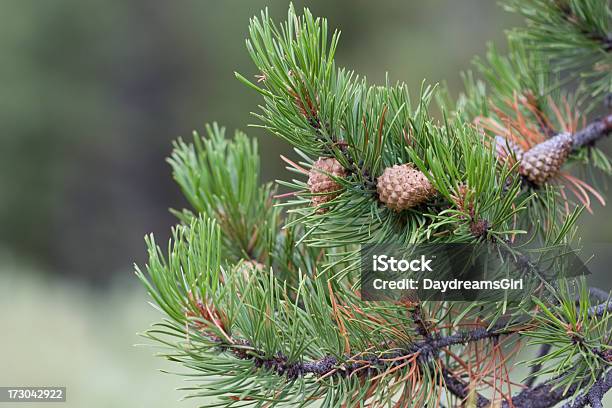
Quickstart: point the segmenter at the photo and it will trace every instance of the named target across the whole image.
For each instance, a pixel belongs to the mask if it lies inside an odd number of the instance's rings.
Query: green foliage
[[[298,17],[291,6],[287,22],[279,28],[272,22],[266,12],[262,13],[261,19],[252,19],[250,29],[250,38],[247,42],[247,47],[255,64],[261,73],[261,86],[251,83],[238,73],[237,77],[263,95],[265,104],[262,108],[263,114],[256,115],[269,131],[286,140],[308,155],[332,155],[347,167],[356,164],[347,161],[347,157],[359,157],[361,163],[355,171],[362,177],[364,169],[370,174],[378,174],[387,166],[401,157],[406,158],[402,147],[413,128],[421,129],[426,122],[428,104],[432,94],[430,86],[423,89],[419,103],[413,108],[408,90],[405,84],[378,86],[369,86],[364,79],[360,80],[351,72],[335,68],[334,55],[339,36],[336,31],[328,41],[327,20],[313,17],[306,8],[303,16]],[[345,146],[347,155],[341,151]]]
[[[557,386],[567,389],[573,384],[579,383],[585,388],[589,388],[597,379],[599,373],[607,369],[609,364],[605,356],[610,351],[610,314],[606,311],[597,319],[592,319],[590,297],[586,283],[583,278],[577,286],[569,286],[565,281],[561,281],[562,285],[556,293],[556,302],[552,304],[544,304],[541,300],[534,298],[539,310],[534,316],[535,329],[525,333],[532,345],[554,344],[555,348],[546,355],[534,359],[529,363],[541,367],[538,371],[534,372],[534,376],[550,376],[562,378]]]
[[[198,299],[208,299],[217,300],[223,298],[224,294],[220,291],[219,280],[221,271],[220,232],[214,221],[208,220],[204,221],[199,217],[191,221],[190,225],[179,225],[173,229],[173,238],[169,244],[167,259],[162,251],[156,244],[153,236],[146,237],[149,259],[146,270],[151,282],[144,278],[144,273],[140,268],[136,268],[137,275],[143,280],[156,304],[174,321],[179,324],[183,324],[187,320],[188,312],[199,313],[196,303]]]
[[[298,173],[307,172],[320,154],[330,154],[352,172],[349,178],[337,179],[345,192],[324,207],[330,210],[322,214],[308,205],[310,194],[305,181],[280,182],[299,194],[288,204],[299,207],[292,211],[298,214],[294,222],[306,225],[306,242],[311,246],[330,247],[357,243],[390,241],[404,243],[420,242],[446,230],[448,224],[465,231],[474,220],[457,214],[457,207],[447,211],[438,203],[398,215],[376,202],[376,193],[367,182],[381,174],[384,168],[411,161],[419,165],[425,174],[430,174],[432,183],[447,199],[463,184],[472,183],[474,205],[491,212],[491,234],[510,231],[510,218],[524,206],[524,197],[512,205],[518,194],[516,184],[499,200],[507,174],[496,174],[496,158],[491,152],[473,150],[483,142],[478,135],[461,122],[439,126],[429,117],[427,108],[433,94],[432,88],[424,87],[414,109],[406,85],[368,86],[365,81],[349,81],[354,76],[340,69],[336,75],[332,52],[337,46],[338,34],[333,35],[329,46],[324,45],[327,37],[326,20],[314,19],[306,9],[304,17],[297,17],[290,8],[288,21],[279,30],[264,12],[261,19],[252,20],[248,49],[263,78],[263,88],[249,83],[264,95],[264,115],[259,116],[269,130],[295,145],[304,160],[291,169]],[[474,158],[474,154],[484,155],[478,162],[468,162],[464,157]],[[446,173],[446,165],[457,162],[455,171]],[[313,64],[314,56],[320,59],[320,64]],[[463,239],[476,239],[463,233]],[[434,224],[428,214],[437,219]]]
[[[260,271],[245,279],[241,264],[222,266],[221,233],[215,222],[197,216],[190,223],[176,228],[166,257],[155,243],[152,237],[148,239],[149,257],[146,274],[138,268],[137,273],[148,288],[151,295],[170,320],[156,325],[146,333],[148,337],[168,346],[166,357],[194,370],[203,383],[190,391],[196,391],[192,396],[219,396],[219,406],[231,405],[235,397],[253,401],[275,401],[282,404],[314,402],[315,398],[326,396],[331,406],[352,399],[351,395],[362,393],[361,384],[356,378],[331,377],[321,383],[314,377],[278,382],[278,374],[261,367],[256,374],[250,359],[262,359],[286,356],[286,365],[332,355],[343,361],[347,360],[348,349],[362,350],[372,341],[383,344],[398,340],[394,328],[380,322],[387,320],[409,326],[408,318],[401,307],[386,308],[360,301],[353,293],[338,289],[334,302],[341,304],[359,304],[364,314],[371,317],[371,321],[343,320],[347,328],[345,333],[338,331],[338,321],[328,317],[336,315],[335,305],[330,299],[331,290],[322,279],[312,279],[307,275],[300,275],[294,299],[290,298],[286,284],[279,280],[269,271]],[[405,344],[409,344],[410,334],[405,332]],[[244,359],[236,358],[236,353],[244,353]],[[202,310],[206,310],[209,320],[203,317]],[[224,351],[219,353],[220,341]]]
[[[271,184],[259,185],[260,160],[258,154],[256,140],[249,140],[244,133],[237,132],[233,141],[228,141],[225,137],[225,129],[214,124],[206,127],[207,137],[201,137],[195,132],[193,144],[188,144],[180,139],[174,144],[174,150],[169,160],[173,170],[174,178],[195,211],[216,220],[223,228],[223,243],[224,255],[235,261],[244,258],[267,262],[267,258],[275,245],[279,219],[279,210],[273,207],[271,200],[274,190]],[[175,213],[187,224],[193,216],[192,212]]]
[[[331,141],[334,136],[334,132],[339,130],[335,117],[341,112],[352,108],[348,103],[352,99],[354,83],[351,73],[341,70],[337,72],[333,60],[339,34],[335,32],[328,43],[328,30],[326,20],[313,17],[309,11],[305,12],[303,17],[298,17],[291,5],[286,23],[279,27],[271,20],[266,10],[261,15],[260,19],[255,18],[250,21],[250,40],[247,40],[247,48],[255,64],[261,73],[260,80],[265,84],[263,88],[251,83],[238,73],[237,77],[255,89],[263,95],[266,105],[260,117],[268,130],[295,144],[299,143],[308,153],[315,153],[322,149],[325,140]],[[332,87],[338,92],[325,92]],[[312,110],[316,103],[316,112]]]
[[[435,234],[450,230],[454,234],[452,238],[445,234],[442,241],[473,242],[484,238],[493,240],[510,235],[525,233],[513,227],[514,218],[524,210],[531,197],[527,195],[521,197],[518,177],[514,177],[509,166],[498,166],[497,158],[492,147],[487,147],[482,137],[470,126],[456,119],[454,123],[448,123],[442,128],[438,128],[428,138],[429,145],[424,155],[411,149],[411,160],[424,172],[430,173],[432,181],[440,196],[444,197],[450,205],[431,216],[435,221],[428,232],[427,240],[431,241]],[[487,226],[484,236],[475,236],[473,226],[481,220],[486,220]]]
[[[508,40],[509,55],[502,55],[493,44],[489,44],[485,58],[475,57],[474,62],[477,71],[482,75],[482,79],[476,79],[471,71],[463,74],[465,89],[465,94],[460,95],[456,108],[460,112],[469,120],[479,116],[490,116],[492,106],[506,110],[506,103],[518,94],[527,94],[534,95],[539,106],[545,106],[546,99],[553,89],[553,84],[548,67],[548,60],[542,56],[526,49],[524,43],[514,40]]]

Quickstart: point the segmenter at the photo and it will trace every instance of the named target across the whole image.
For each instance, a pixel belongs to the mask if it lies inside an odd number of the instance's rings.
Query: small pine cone
[[[572,136],[568,133],[562,133],[547,140],[535,146],[523,154],[519,170],[522,175],[535,184],[539,186],[543,185],[549,179],[557,174],[567,158],[572,149]]]
[[[510,157],[514,156],[517,161],[521,161],[524,153],[523,149],[515,142],[511,140],[505,138],[501,136],[495,136],[495,148],[498,160],[504,162]]]
[[[311,197],[312,204],[316,207],[330,201],[338,195],[341,185],[331,178],[328,174],[338,177],[346,177],[346,171],[336,159],[320,157],[309,172],[308,185],[311,193],[316,194]],[[325,209],[321,208],[317,212],[325,212]]]
[[[411,164],[404,164],[402,165],[395,165],[384,170],[382,175],[377,179],[377,190],[380,201],[384,203],[388,208],[398,212],[418,205],[426,201],[433,196],[436,192],[432,185],[425,175]]]

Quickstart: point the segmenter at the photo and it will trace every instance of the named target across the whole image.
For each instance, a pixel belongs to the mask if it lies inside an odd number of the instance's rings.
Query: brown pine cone
[[[543,185],[546,181],[555,176],[563,165],[572,149],[573,140],[569,133],[561,133],[535,146],[523,154],[519,170],[522,175],[535,184],[539,186]]]
[[[377,190],[380,201],[384,203],[388,208],[398,212],[413,207],[426,201],[430,198],[435,195],[436,191],[425,175],[411,164],[404,164],[402,165],[395,165],[384,170],[382,175],[377,179]]]
[[[312,205],[316,207],[330,201],[340,193],[341,185],[331,178],[328,174],[338,177],[346,177],[346,171],[338,161],[334,158],[330,158],[320,157],[315,163],[309,173],[308,185],[311,193],[316,194],[311,197]],[[321,207],[317,212],[324,212],[327,210]]]

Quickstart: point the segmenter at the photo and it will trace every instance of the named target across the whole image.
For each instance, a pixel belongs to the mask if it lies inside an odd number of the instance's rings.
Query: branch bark
[[[574,384],[568,389],[566,394],[563,394],[563,387],[554,388],[555,382],[548,382],[536,386],[532,388],[527,388],[512,398],[512,406],[515,408],[549,408],[570,397],[575,393],[578,388],[578,384]],[[503,401],[501,405],[502,408],[511,408],[511,405],[507,401]]]
[[[576,150],[582,147],[591,145],[603,137],[609,135],[612,131],[612,114],[608,114],[608,115],[592,122],[584,128],[573,135],[573,149]]]
[[[591,307],[588,311],[589,316],[594,317],[600,317],[606,312],[612,312],[612,301],[608,302],[602,303],[601,304],[594,306]]]
[[[417,360],[421,365],[426,364],[439,355],[443,348],[516,333],[520,329],[497,325],[490,329],[482,328],[458,332],[447,336],[430,337],[405,348],[398,348],[378,354],[371,352],[367,354],[347,355],[344,360],[331,355],[316,360],[303,362],[289,362],[287,357],[281,352],[272,357],[268,357],[261,351],[254,349],[247,341],[234,339],[234,344],[229,344],[221,338],[215,338],[211,340],[224,350],[230,350],[238,359],[253,360],[257,367],[264,367],[273,371],[279,375],[285,375],[291,379],[310,374],[321,376],[334,374],[343,376],[348,375],[357,370],[363,371],[367,368],[380,373],[398,363],[394,361],[387,361],[401,357],[406,357],[418,355]],[[356,361],[350,362],[353,357]]]
[[[603,407],[602,400],[606,392],[612,388],[612,370],[609,371],[600,379],[587,391],[578,396],[572,403],[567,403],[560,408],[581,408],[589,404],[594,408],[599,408]]]

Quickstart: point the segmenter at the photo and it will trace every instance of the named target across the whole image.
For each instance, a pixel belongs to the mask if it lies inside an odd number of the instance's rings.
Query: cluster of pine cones
[[[540,186],[557,175],[572,150],[573,139],[569,133],[561,133],[525,151],[513,141],[507,140],[499,136],[494,139],[498,158],[503,161],[513,156],[519,163],[518,170],[520,174],[535,185]],[[398,212],[414,207],[431,199],[437,192],[425,174],[409,163],[386,168],[378,179],[376,186],[379,200],[392,210]],[[327,211],[327,207],[322,205],[332,200],[341,193],[342,187],[336,179],[347,177],[347,173],[344,167],[335,158],[321,157],[314,164],[309,173],[308,185],[311,193],[311,202],[320,214]]]
[[[425,175],[411,164],[403,164],[386,168],[377,181],[377,191],[381,202],[394,211],[401,211],[419,205],[435,195],[435,189]],[[342,187],[334,178],[346,178],[346,171],[335,158],[319,158],[315,163],[309,173],[308,186],[312,194],[311,201],[313,206],[318,207],[317,211],[321,213],[326,211],[326,207],[319,207],[333,199],[341,192]]]

